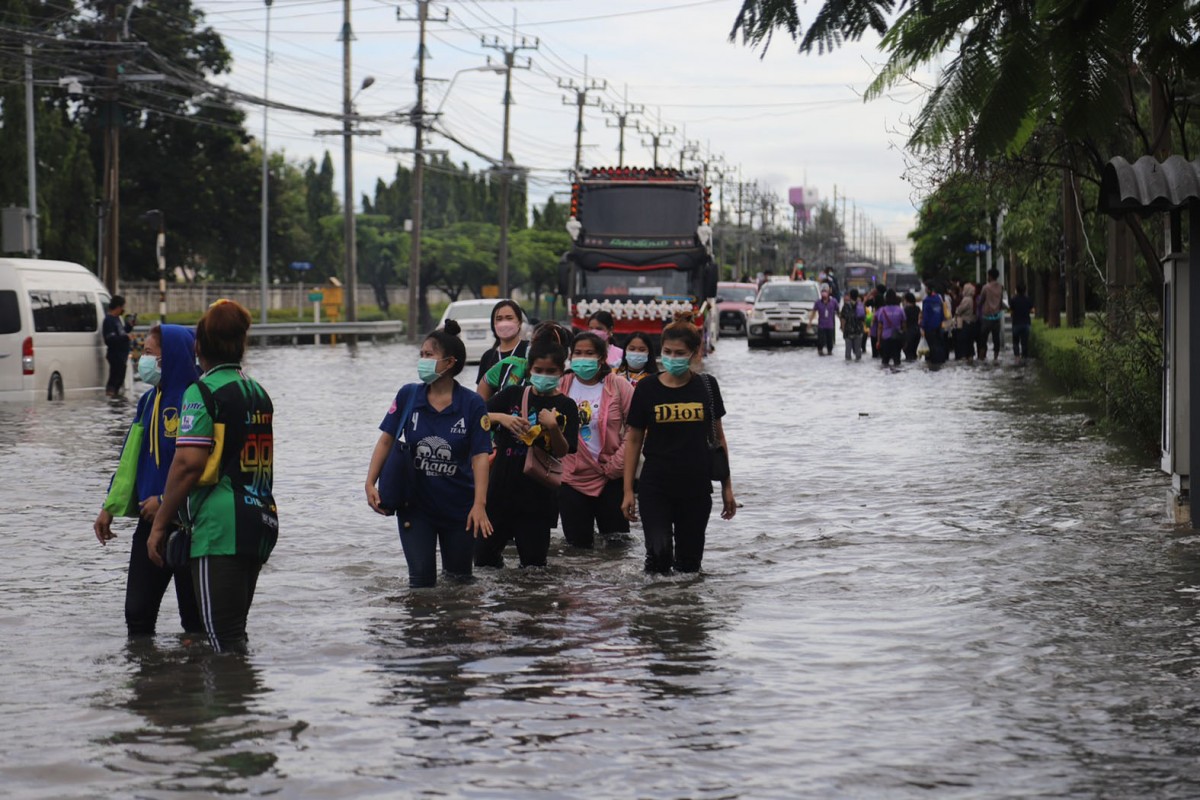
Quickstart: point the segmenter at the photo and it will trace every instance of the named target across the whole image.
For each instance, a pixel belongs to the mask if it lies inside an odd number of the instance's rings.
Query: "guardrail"
[[[403,322],[396,320],[385,320],[370,322],[277,323],[259,324],[252,325],[249,331],[249,338],[257,340],[284,339],[297,339],[309,337],[350,336],[373,338],[391,338],[403,335],[405,327]]]

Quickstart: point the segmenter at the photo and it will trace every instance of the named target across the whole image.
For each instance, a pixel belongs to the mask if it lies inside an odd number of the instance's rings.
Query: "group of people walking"
[[[500,300],[491,313],[495,344],[482,358],[474,392],[457,381],[467,358],[454,319],[425,337],[417,366],[418,382],[402,386],[384,418],[365,479],[367,504],[378,513],[396,515],[411,587],[436,585],[438,549],[445,575],[467,580],[475,568],[502,568],[508,544],[513,543],[521,567],[545,567],[556,522],[569,546],[592,549],[597,537],[623,537],[641,514],[646,549],[645,570],[654,573],[699,571],[711,505],[713,448],[729,462],[721,419],[725,411],[716,379],[696,372],[701,354],[701,334],[688,313],[680,315],[661,332],[661,363],[648,336],[634,333],[618,348],[611,315],[598,311],[585,331],[575,332],[551,321],[538,325],[527,342],[520,337],[525,313],[513,300]],[[715,476],[722,486],[722,518],[731,518],[737,508],[728,471]]]
[[[990,341],[993,359],[998,359],[1003,347],[1002,327],[1005,309],[1012,314],[1013,353],[1020,358],[1028,357],[1033,305],[1023,285],[1017,285],[1015,294],[1006,302],[997,269],[990,269],[985,284],[953,280],[944,283],[927,281],[925,297],[919,302],[912,292],[899,293],[882,285],[871,288],[864,296],[852,288],[840,304],[825,285],[812,309],[817,328],[818,355],[832,355],[835,327],[841,327],[846,360],[860,360],[869,343],[872,355],[881,359],[884,365],[917,360],[922,354],[931,365],[945,362],[952,351],[956,360],[987,359]]]

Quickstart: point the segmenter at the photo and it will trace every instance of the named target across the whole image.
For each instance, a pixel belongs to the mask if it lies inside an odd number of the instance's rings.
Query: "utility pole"
[[[27,216],[29,229],[29,254],[36,259],[40,252],[38,244],[38,210],[37,191],[35,119],[33,79],[33,52],[31,43],[26,43],[24,47],[25,57],[25,108],[27,160],[28,204]]]
[[[564,105],[575,105],[577,109],[576,137],[574,170],[578,175],[582,170],[582,137],[584,129],[583,118],[585,106],[591,105],[598,108],[601,104],[598,100],[590,103],[588,96],[590,91],[603,91],[606,87],[606,81],[588,80],[588,59],[585,54],[583,80],[582,85],[577,85],[572,79],[565,82],[559,78],[558,87],[563,90],[575,92],[574,102],[567,98],[561,99]]]
[[[628,101],[628,88],[626,83],[624,90],[624,100],[620,108],[614,105],[601,105],[602,111],[611,114],[617,118],[615,123],[611,120],[605,120],[607,127],[619,129],[618,157],[618,167],[624,167],[625,139],[625,131],[630,115],[644,113],[644,105],[631,105]]]
[[[104,147],[104,179],[103,198],[105,213],[104,221],[106,228],[104,239],[103,279],[110,294],[117,294],[119,287],[119,165],[120,110],[116,100],[118,88],[117,80],[118,72],[117,56],[115,52],[107,59],[106,72],[108,83],[108,95],[106,105]],[[118,30],[116,20],[117,5],[115,0],[109,0],[106,6],[107,38],[110,42],[118,42]]]
[[[676,133],[676,129],[672,126],[664,126],[661,117],[661,108],[656,108],[656,126],[652,128],[645,128],[639,122],[637,130],[641,133],[651,137],[649,144],[643,140],[643,147],[652,147],[653,153],[653,165],[656,169],[659,165],[659,149],[667,147],[670,143],[668,137]]]
[[[262,324],[268,324],[268,236],[269,232],[268,147],[268,105],[264,102],[263,111],[262,160],[261,189],[261,208],[260,289],[260,320]],[[269,46],[270,38],[270,11],[274,0],[264,0],[266,9],[266,21],[264,65],[264,101],[268,99],[270,54]]]
[[[357,322],[357,278],[356,223],[354,211],[353,150],[351,68],[351,50],[354,37],[351,26],[351,0],[343,0],[343,25],[341,35],[343,46],[343,121],[344,185],[344,226],[345,318],[347,322]]]
[[[499,216],[498,288],[500,297],[511,297],[511,289],[509,282],[508,236],[510,207],[511,181],[516,168],[510,152],[510,137],[511,107],[514,103],[511,88],[513,68],[529,69],[532,63],[527,59],[525,65],[516,65],[515,58],[518,51],[525,50],[537,50],[541,42],[535,38],[531,44],[524,36],[518,44],[516,29],[516,14],[515,9],[511,43],[506,47],[495,36],[490,43],[481,38],[481,46],[497,50],[503,55],[505,68],[505,89],[503,101],[504,109],[502,141],[502,153],[500,173],[501,189]]]
[[[418,44],[416,60],[415,80],[417,95],[411,116],[415,133],[414,146],[414,165],[412,177],[411,224],[411,241],[408,284],[408,308],[406,328],[406,339],[411,345],[417,343],[421,325],[420,306],[421,289],[420,285],[424,163],[423,134],[425,127],[424,85],[425,81],[424,65],[427,52],[425,42],[430,0],[417,0]],[[397,20],[411,21],[400,12],[397,8]],[[449,15],[447,10],[440,21],[448,21]]]

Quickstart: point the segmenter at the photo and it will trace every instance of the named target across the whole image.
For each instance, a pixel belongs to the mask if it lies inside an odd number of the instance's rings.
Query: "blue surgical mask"
[[[584,381],[588,381],[595,377],[599,369],[599,363],[596,358],[574,358],[571,363],[571,368],[574,374]]]
[[[417,364],[417,370],[418,376],[423,383],[427,384],[431,384],[437,381],[442,375],[435,370],[440,359],[432,358],[419,358]]]
[[[648,362],[649,354],[642,352],[635,352],[625,351],[625,359],[626,363],[631,369],[640,370],[644,368]]]
[[[150,355],[143,355],[139,358],[137,366],[138,374],[141,380],[146,383],[153,386],[158,386],[161,379],[161,371],[159,366],[157,357]]]
[[[663,356],[661,360],[664,369],[672,375],[676,377],[682,377],[690,371],[691,357],[681,357]]]
[[[556,390],[560,384],[561,376],[557,375],[552,375],[532,374],[529,378],[530,385],[540,394],[547,394]]]

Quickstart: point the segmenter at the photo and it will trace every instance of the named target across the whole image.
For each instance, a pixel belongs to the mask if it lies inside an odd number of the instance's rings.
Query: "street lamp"
[[[443,108],[449,96],[454,84],[460,75],[469,72],[491,72],[495,74],[504,74],[507,70],[506,66],[499,64],[489,64],[479,66],[466,68],[456,71],[448,82],[446,89],[438,106],[434,113],[434,116],[440,116]]]
[[[159,309],[160,323],[166,324],[166,270],[165,247],[165,215],[161,210],[155,209],[144,213],[141,218],[151,224],[157,226],[156,249],[157,266],[159,282]]]

